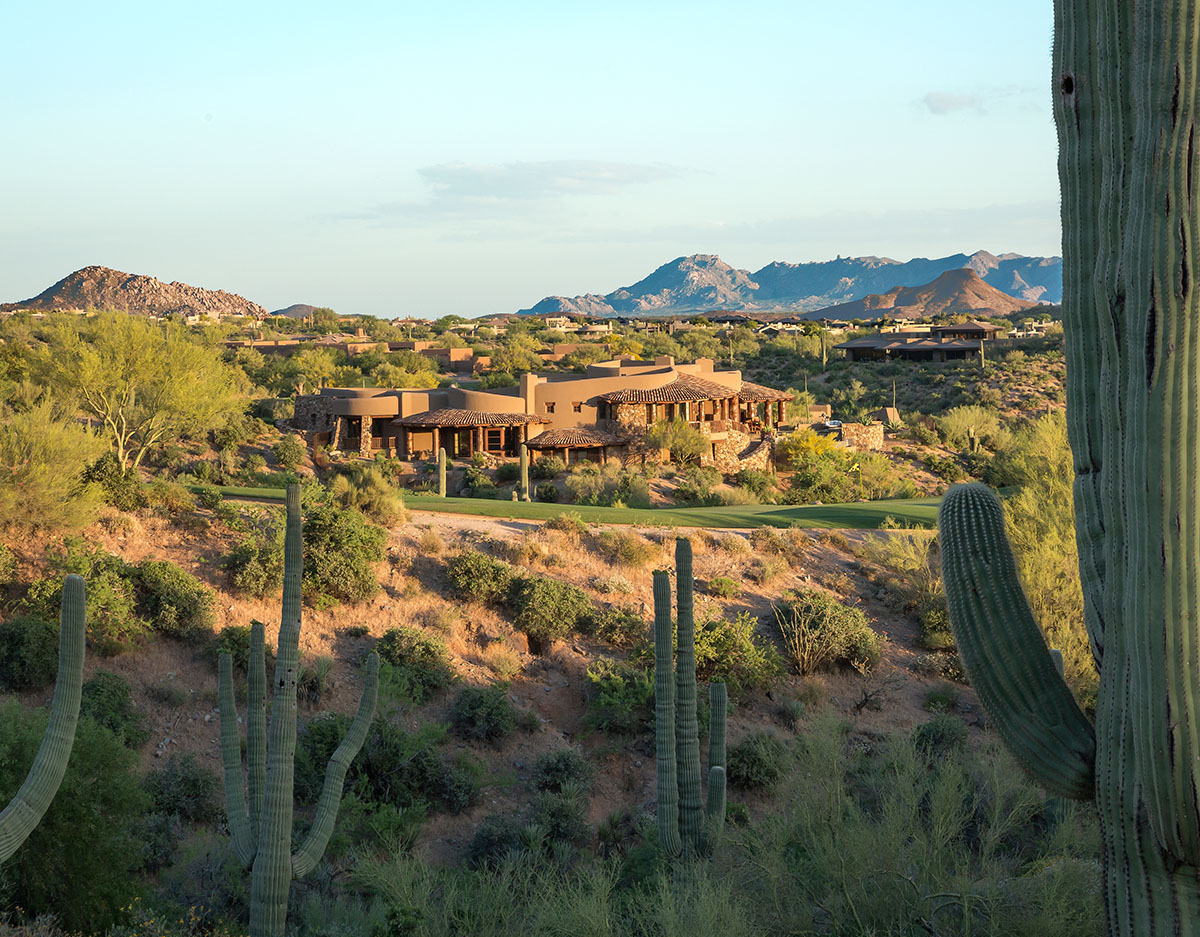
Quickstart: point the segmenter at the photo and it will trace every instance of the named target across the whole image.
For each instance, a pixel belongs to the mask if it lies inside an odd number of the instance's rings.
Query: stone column
[[[373,417],[365,415],[361,417],[361,423],[359,453],[361,457],[368,458],[372,458],[372,435]]]
[[[433,428],[433,454],[436,459],[438,451],[441,447],[441,440],[440,427],[435,425]]]
[[[340,451],[342,438],[344,433],[343,426],[344,417],[339,416],[335,416],[333,420],[333,424],[330,442],[330,451]]]

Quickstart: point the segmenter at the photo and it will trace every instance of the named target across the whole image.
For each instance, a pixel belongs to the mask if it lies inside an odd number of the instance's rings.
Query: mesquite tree
[[[1111,936],[1200,934],[1200,498],[1195,494],[1200,464],[1200,298],[1196,290],[1198,228],[1196,123],[1200,117],[1200,0],[1055,0],[1054,89],[1062,201],[1068,420],[1075,470],[1074,498],[1087,631],[1101,680],[1094,729],[1078,710],[1052,664],[1020,590],[998,503],[980,485],[956,489],[943,504],[940,518],[947,594],[964,661],[1002,735],[1034,776],[1052,791],[1096,801],[1103,829],[1104,891]]]

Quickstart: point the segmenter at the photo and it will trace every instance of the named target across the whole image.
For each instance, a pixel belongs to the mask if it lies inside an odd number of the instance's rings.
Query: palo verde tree
[[[1054,89],[1062,202],[1068,427],[1073,456],[1076,527],[1086,626],[1100,679],[1094,726],[1082,715],[1054,666],[1022,594],[996,499],[980,485],[953,489],[944,502],[940,516],[945,586],[958,642],[972,680],[1004,738],[1035,778],[1055,793],[1095,800],[1102,820],[1105,896],[1110,934],[1118,937],[1200,934],[1200,499],[1194,494],[1200,467],[1200,291],[1200,219],[1195,196],[1200,159],[1196,136],[1200,115],[1200,0],[1055,0]]]
[[[174,438],[198,436],[223,424],[239,409],[246,385],[244,373],[223,363],[216,348],[204,345],[175,323],[159,323],[123,313],[112,312],[79,321],[75,317],[58,321],[47,331],[46,342],[39,350],[39,376],[57,391],[74,398],[84,414],[94,421],[111,446],[122,469],[136,468],[153,447]]]

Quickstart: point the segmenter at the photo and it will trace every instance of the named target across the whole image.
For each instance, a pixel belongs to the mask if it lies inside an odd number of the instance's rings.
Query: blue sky
[[[300,301],[373,315],[474,315],[529,306],[546,295],[610,291],[683,254],[716,253],[739,268],[879,253],[901,259],[976,250],[1056,255],[1060,248],[1055,138],[1049,103],[1050,0],[981,4],[849,0],[834,5],[810,0],[538,2],[395,1],[387,3],[46,3],[0,5],[0,138],[0,302],[26,298],[87,263],[237,292],[272,309]]]

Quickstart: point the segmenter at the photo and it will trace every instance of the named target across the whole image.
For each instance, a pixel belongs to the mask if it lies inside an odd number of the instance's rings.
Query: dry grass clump
[[[602,594],[629,594],[635,592],[635,586],[628,578],[616,573],[593,578],[590,585],[598,592]]]
[[[422,555],[434,556],[440,555],[446,549],[446,545],[438,531],[431,527],[426,527],[417,538],[417,546]]]
[[[523,666],[520,655],[515,651],[504,641],[490,641],[476,653],[480,663],[487,667],[497,679],[507,681],[512,679],[521,673]]]
[[[752,530],[749,536],[750,543],[757,554],[786,555],[789,551],[789,546],[784,536],[779,529],[771,527],[762,527]]]
[[[751,543],[744,537],[738,534],[722,534],[717,536],[717,547],[724,552],[732,556],[744,556],[752,551]]]
[[[759,585],[766,585],[776,580],[790,569],[783,558],[777,555],[757,556],[747,568],[745,574],[751,581]]]
[[[455,632],[463,623],[462,618],[455,608],[444,605],[439,605],[425,610],[420,617],[421,623],[426,627],[442,635],[449,635]]]
[[[641,568],[661,554],[661,549],[632,531],[624,530],[604,530],[595,534],[592,539],[593,546],[597,552],[611,562],[625,566]]]

